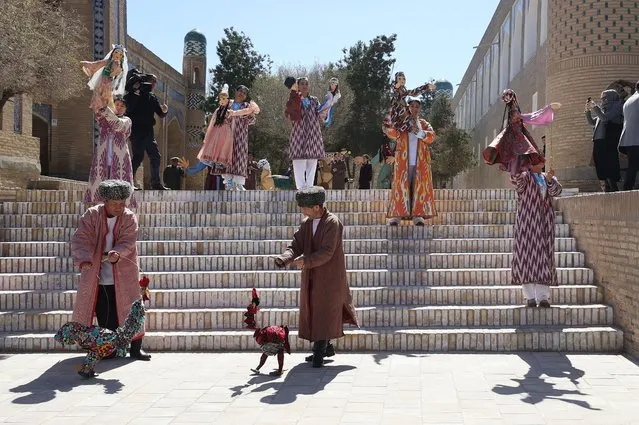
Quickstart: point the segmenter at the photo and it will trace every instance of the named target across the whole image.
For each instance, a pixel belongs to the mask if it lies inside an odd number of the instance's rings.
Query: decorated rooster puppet
[[[93,96],[89,107],[95,111],[107,106],[112,110],[115,110],[113,100],[113,96],[117,95],[124,96],[125,92],[126,79],[128,68],[126,53],[126,49],[121,45],[113,45],[112,50],[108,53],[104,59],[95,62],[83,61],[81,63],[83,72],[90,78],[88,85],[93,92]]]
[[[77,343],[82,349],[89,350],[78,370],[78,374],[84,378],[91,378],[96,376],[95,367],[99,360],[116,357],[126,357],[132,338],[143,329],[145,317],[144,301],[149,301],[149,292],[148,288],[149,280],[145,275],[140,281],[141,297],[132,303],[129,313],[124,324],[113,331],[93,325],[87,326],[77,322],[68,322],[61,327],[53,338],[63,345],[72,345]]]
[[[259,309],[260,299],[257,291],[254,287],[252,290],[252,298],[251,302],[247,307],[247,312],[243,315],[247,318],[244,321],[248,329],[254,329],[255,331],[253,336],[263,352],[261,356],[259,364],[255,369],[251,369],[255,374],[260,374],[260,369],[265,364],[267,357],[277,355],[278,363],[278,369],[268,374],[276,377],[283,373],[284,356],[284,352],[291,353],[289,341],[289,330],[287,326],[269,326],[258,329],[255,320],[255,316]]]
[[[543,153],[539,149],[525,124],[538,125],[548,125],[554,120],[554,111],[561,107],[561,103],[552,103],[537,111],[527,114],[522,114],[517,99],[516,93],[510,89],[506,89],[501,96],[506,105],[503,117],[507,120],[506,125],[490,144],[482,153],[484,159],[487,165],[500,164],[501,171],[508,171],[511,175],[515,175],[522,171],[530,168],[545,161]]]

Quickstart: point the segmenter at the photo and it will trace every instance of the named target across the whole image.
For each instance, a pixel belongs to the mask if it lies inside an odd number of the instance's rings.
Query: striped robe
[[[292,122],[292,129],[290,138],[289,153],[290,160],[309,159],[319,159],[325,157],[324,145],[321,131],[319,109],[319,100],[315,97],[309,95],[310,105],[307,109],[302,105],[302,117],[300,121]]]
[[[247,177],[248,157],[248,134],[249,126],[255,124],[256,120],[255,116],[260,110],[255,102],[245,102],[241,104],[237,114],[232,117],[232,126],[233,148],[232,155],[230,163],[227,167],[225,172],[232,175],[237,176]],[[233,109],[230,105],[229,110]]]
[[[517,207],[513,251],[512,274],[512,283],[517,285],[530,284],[557,285],[557,277],[554,259],[555,222],[555,213],[552,203],[552,197],[557,196],[561,193],[562,187],[555,177],[547,186],[546,193],[542,195],[542,191],[529,170],[513,175],[511,179],[516,188],[517,196]]]

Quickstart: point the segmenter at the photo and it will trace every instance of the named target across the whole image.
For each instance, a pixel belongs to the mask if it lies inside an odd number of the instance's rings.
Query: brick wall
[[[14,127],[15,97],[11,99],[5,104],[0,117],[2,124],[0,131],[0,189],[15,188],[26,188],[29,180],[39,177],[41,169],[40,162],[40,140],[32,136],[32,100],[27,94],[20,95],[22,112],[21,117],[21,131],[16,133]]]
[[[639,249],[639,191],[610,194],[592,194],[558,199],[557,204],[571,226],[572,233],[577,239],[580,250],[585,251],[587,265],[594,269],[596,281],[604,288],[605,303],[613,306],[616,325],[624,330],[625,350],[635,357],[639,357]]]
[[[28,181],[39,177],[40,173],[40,143],[39,139],[28,135],[14,133],[12,130],[6,131],[0,129],[0,188],[26,188]]]

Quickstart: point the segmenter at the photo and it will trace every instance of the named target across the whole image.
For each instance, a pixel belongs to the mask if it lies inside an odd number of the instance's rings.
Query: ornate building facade
[[[618,0],[599,1],[595,0],[554,1],[548,0],[501,0],[481,40],[453,99],[453,105],[458,125],[471,133],[478,165],[455,180],[455,187],[510,187],[508,175],[499,173],[498,167],[485,165],[481,156],[482,151],[502,128],[504,104],[500,99],[501,92],[507,87],[516,90],[523,112],[530,112],[552,102],[560,102],[562,106],[551,125],[531,129],[540,149],[545,135],[547,159],[565,185],[588,190],[598,188],[595,171],[591,165],[592,145],[592,129],[585,123],[584,106],[588,97],[598,99],[601,92],[620,80],[636,81],[639,77],[639,9],[638,2]]]
[[[155,134],[162,156],[162,169],[171,157],[184,156],[193,160],[201,145],[201,135],[205,121],[204,113],[200,109],[200,104],[204,101],[206,82],[206,38],[201,32],[194,30],[185,35],[184,42],[184,55],[182,72],[177,71],[140,43],[127,34],[126,15],[126,0],[64,0],[64,7],[72,8],[87,28],[86,58],[94,60],[103,59],[113,44],[124,44],[127,49],[129,68],[134,67],[143,72],[155,74],[159,79],[154,92],[161,102],[168,104],[168,115],[163,119],[156,118]],[[12,117],[18,110],[23,116],[26,107],[32,116],[29,125],[21,125],[20,134],[26,137],[32,136],[39,140],[39,170],[43,175],[87,181],[93,153],[94,142],[97,136],[93,114],[88,107],[92,92],[87,88],[78,97],[63,103],[53,105],[31,104],[30,100],[19,96],[8,103],[3,114],[3,135],[0,139],[0,152],[12,150],[8,143],[15,143],[16,136],[4,133],[14,126]],[[148,160],[145,156],[145,162],[138,172],[137,180],[148,185],[150,181]],[[10,183],[0,179],[1,185],[25,186],[27,178],[34,178],[35,169]],[[186,188],[198,189],[202,187],[201,179],[188,178]],[[15,161],[9,162],[19,164],[21,155],[18,150]],[[33,160],[30,150],[29,156],[23,159]]]

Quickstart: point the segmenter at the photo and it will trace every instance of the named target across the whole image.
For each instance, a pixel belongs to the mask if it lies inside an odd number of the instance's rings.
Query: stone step
[[[443,253],[421,254],[414,254],[349,254],[345,255],[347,269],[449,269],[453,268],[462,269],[493,268],[512,267],[512,253]],[[163,256],[139,256],[139,265],[144,272],[179,271],[247,271],[278,270],[271,255],[179,255],[165,255]],[[59,272],[72,272],[77,270],[71,257],[9,257],[0,259],[0,269],[5,273],[30,273],[54,271]],[[555,252],[555,264],[560,267],[584,267],[584,255],[579,252]]]
[[[209,214],[138,214],[138,222],[141,227],[214,227],[237,226],[292,226],[299,225],[303,218],[302,213],[282,213],[265,214],[261,213],[243,214],[224,214],[213,213]],[[33,214],[16,215],[12,214],[0,215],[0,227],[9,228],[34,228],[51,227],[76,228],[80,217],[76,214],[41,215]],[[479,224],[494,225],[515,223],[515,212],[471,212],[469,213],[442,213],[426,222],[430,224],[456,225]],[[386,213],[378,212],[371,213],[346,213],[340,214],[339,218],[345,226],[384,225],[387,220]],[[558,215],[554,218],[557,224],[561,224],[563,219],[562,215]]]
[[[282,201],[278,202],[266,201],[196,201],[174,202],[158,202],[151,201],[140,203],[136,210],[136,214],[203,214],[220,213],[225,214],[268,213],[300,213],[296,201]],[[7,202],[0,204],[0,214],[82,214],[87,209],[83,202],[76,201],[74,202]],[[516,200],[436,200],[436,207],[438,212],[511,212],[516,210]],[[352,212],[386,212],[388,208],[388,202],[383,200],[373,201],[368,202],[348,201],[332,201],[327,203],[328,210],[338,214]]]
[[[584,352],[594,353],[598,352],[619,353],[623,350],[623,332],[616,328],[607,326],[589,327],[562,327],[541,326],[537,327],[465,328],[452,329],[448,328],[408,329],[376,328],[365,330],[345,330],[345,337],[334,341],[337,352],[362,352],[366,351],[383,352],[413,351],[420,352],[506,352],[533,351]],[[237,331],[151,332],[146,333],[143,346],[151,351],[259,351],[251,330]],[[79,351],[77,346],[63,347],[53,339],[54,333],[29,333],[0,333],[0,352]],[[291,349],[297,352],[310,350],[310,343],[297,337],[297,332],[292,330],[290,336]]]
[[[448,269],[426,270],[351,270],[346,272],[350,287],[402,286],[406,285],[415,286],[496,286],[510,285],[512,281],[511,268],[496,268],[494,269]],[[250,288],[254,287],[271,288],[299,288],[300,271],[290,270],[272,271],[207,271],[149,272],[145,274],[151,279],[150,289]],[[7,290],[75,290],[79,282],[79,273],[32,273],[14,274],[0,273],[0,291]],[[586,268],[557,268],[558,283],[570,285],[590,285],[594,283],[594,271]]]
[[[396,254],[417,252],[422,253],[431,253],[444,252],[448,253],[493,252],[511,253],[513,239],[432,239],[424,240],[412,239],[396,240],[382,239],[358,240],[348,239],[343,241],[345,253],[350,254],[358,253],[365,254],[392,253]],[[137,245],[139,255],[230,255],[241,253],[248,255],[254,255],[258,254],[267,255],[280,254],[291,240],[227,240],[221,241],[195,240],[193,241],[139,241]],[[0,257],[66,257],[71,255],[70,242],[48,242],[0,242]],[[577,244],[575,238],[555,238],[555,252],[572,252],[577,251]]]
[[[486,305],[523,304],[521,286],[434,287],[397,286],[395,287],[351,287],[354,305],[361,307],[380,305]],[[207,308],[228,308],[245,306],[251,298],[251,288],[240,289],[154,289],[150,294],[150,305],[154,308],[162,309]],[[77,294],[75,290],[68,291],[0,291],[0,311],[40,309],[65,310],[72,310]],[[551,302],[558,304],[603,304],[603,294],[600,288],[594,285],[571,285],[565,286],[551,287]],[[295,307],[299,305],[299,288],[266,288],[259,291],[262,306]]]
[[[185,201],[295,201],[295,191],[205,191],[136,191],[136,198],[139,202],[156,201],[154,202]],[[516,199],[515,189],[435,189],[434,194],[435,200],[493,200]],[[82,201],[84,197],[84,190],[39,190],[35,191],[21,190],[16,193],[16,202],[69,202]],[[371,201],[388,200],[390,196],[390,190],[356,190],[327,190],[327,201]]]
[[[404,239],[416,240],[462,238],[472,239],[481,238],[512,238],[514,234],[514,225],[484,225],[426,226],[422,227],[414,226],[380,226],[345,226],[343,238],[348,239],[387,239],[391,240]],[[138,240],[168,241],[175,240],[249,240],[253,241],[282,239],[291,240],[294,233],[300,226],[225,227],[191,227],[187,228],[167,227],[142,227],[139,232]],[[16,242],[25,241],[69,241],[76,228],[50,228],[0,228],[0,240]],[[556,237],[570,237],[570,228],[568,224],[557,224],[555,227]]]
[[[558,326],[592,326],[613,325],[613,307],[598,304],[581,306],[555,304],[550,308],[528,308],[522,305],[482,306],[373,306],[356,308],[359,322],[363,329],[378,327],[466,327],[535,326],[545,325]],[[242,329],[246,308],[231,308],[219,309],[209,308],[193,309],[152,309],[147,310],[145,326],[150,331]],[[72,320],[72,311],[31,310],[23,312],[5,311],[0,313],[0,332],[35,331],[57,331],[63,324]],[[299,311],[297,307],[290,308],[261,308],[257,319],[258,324],[299,324]]]

